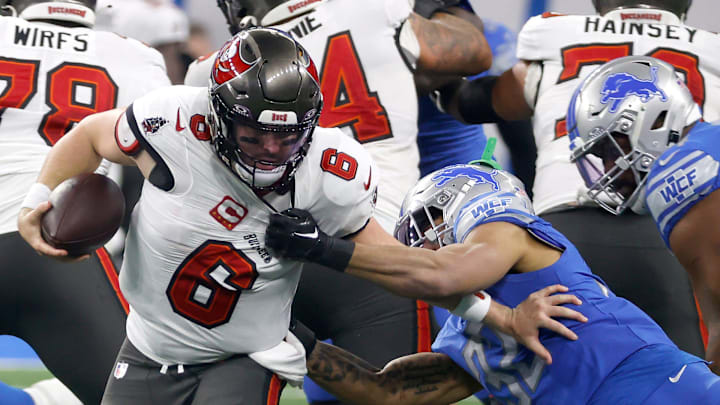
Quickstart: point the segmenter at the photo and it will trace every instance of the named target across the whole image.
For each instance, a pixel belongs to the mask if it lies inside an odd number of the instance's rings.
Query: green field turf
[[[10,385],[18,387],[26,387],[37,381],[52,377],[49,371],[42,369],[26,369],[6,370],[0,369],[0,380]],[[279,405],[307,405],[304,395],[301,390],[289,387],[284,391]],[[457,404],[467,405],[476,404],[480,404],[480,402],[474,399],[467,399]]]

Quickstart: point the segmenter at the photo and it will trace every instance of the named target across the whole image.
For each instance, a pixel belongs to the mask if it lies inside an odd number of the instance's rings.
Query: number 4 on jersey
[[[356,50],[350,33],[346,31],[332,36],[328,40],[324,58],[320,85],[325,101],[325,105],[319,121],[320,126],[327,127],[342,127],[349,126],[352,130],[356,139],[361,143],[371,142],[392,137],[392,133],[387,114],[376,93],[369,90],[364,71]]]

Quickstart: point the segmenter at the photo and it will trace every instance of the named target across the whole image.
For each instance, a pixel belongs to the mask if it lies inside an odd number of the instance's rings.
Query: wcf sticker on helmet
[[[471,212],[474,218],[486,218],[500,213],[505,212],[506,208],[511,204],[512,200],[511,198],[493,198],[488,200],[482,201],[478,206],[474,208]]]
[[[606,80],[601,91],[602,97],[600,101],[603,105],[612,102],[609,112],[613,113],[616,112],[622,102],[628,97],[634,95],[640,98],[643,103],[647,103],[651,99],[656,96],[660,97],[661,101],[666,102],[668,99],[664,91],[657,87],[657,67],[651,67],[651,80],[643,80],[629,73],[623,72],[609,75]]]

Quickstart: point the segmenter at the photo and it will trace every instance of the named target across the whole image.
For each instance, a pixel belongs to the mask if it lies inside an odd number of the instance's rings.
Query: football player
[[[224,45],[215,60],[210,89],[182,86],[160,89],[133,102],[128,108],[91,115],[54,146],[37,181],[51,188],[75,174],[92,171],[103,158],[138,167],[147,180],[133,215],[120,278],[120,286],[130,305],[126,338],[103,398],[104,404],[209,403],[277,404],[283,382],[277,377],[299,384],[306,371],[304,349],[288,329],[291,304],[300,274],[301,262],[278,259],[265,248],[264,235],[271,214],[292,207],[310,210],[332,235],[370,243],[397,243],[372,217],[377,185],[372,160],[362,146],[336,128],[316,128],[322,104],[316,68],[305,49],[290,37],[278,30],[258,28],[240,32]],[[486,310],[488,318],[521,338],[527,325],[531,326],[526,342],[535,347],[538,326],[553,328],[546,310],[530,311],[521,323],[508,307],[494,305]],[[40,236],[39,222],[48,202],[43,202],[35,209],[23,208],[18,221],[23,236],[38,252],[62,259],[68,252],[50,247]],[[546,291],[542,301],[551,305],[578,302],[576,296],[548,297]],[[333,269],[345,257],[327,255],[319,262]],[[550,305],[549,310],[579,316],[575,311]],[[481,299],[469,294],[463,302],[477,305]]]
[[[615,60],[603,66],[586,79],[573,97],[568,113],[571,155],[590,191],[589,195],[610,212],[618,215],[629,208],[636,213],[651,213],[665,243],[677,257],[689,275],[709,332],[706,358],[715,372],[720,374],[720,292],[717,279],[717,244],[720,225],[717,209],[720,196],[717,192],[720,161],[717,139],[720,127],[700,121],[700,111],[691,94],[671,65],[649,57],[629,57]]]
[[[135,40],[123,38],[115,34],[93,30],[95,0],[46,1],[30,0],[0,0],[4,16],[0,17],[0,85],[3,89],[0,99],[0,237],[0,251],[5,259],[0,266],[0,304],[4,309],[0,315],[0,334],[12,334],[25,340],[33,347],[49,370],[60,379],[85,403],[99,403],[107,377],[123,340],[127,303],[122,299],[117,286],[117,272],[105,249],[99,249],[87,262],[70,264],[58,262],[36,254],[17,233],[17,214],[22,206],[33,205],[33,185],[43,162],[51,147],[85,116],[125,105],[146,92],[169,84],[162,58],[157,52]]]
[[[553,356],[549,365],[511,337],[488,323],[468,321],[454,315],[449,318],[432,346],[435,353],[419,353],[394,360],[380,371],[329,345],[315,343],[304,333],[298,333],[307,348],[309,376],[342,399],[359,404],[450,404],[484,387],[501,403],[534,404],[639,404],[716,403],[720,390],[720,378],[712,373],[704,360],[678,349],[657,324],[631,302],[615,295],[602,279],[592,273],[573,244],[547,222],[536,216],[521,182],[509,173],[483,165],[454,165],[434,172],[421,179],[404,201],[395,236],[409,246],[373,246],[335,238],[324,233],[308,212],[296,209],[272,215],[266,235],[267,247],[284,257],[314,261],[326,254],[345,258],[332,268],[377,283],[397,294],[434,300],[486,290],[485,300],[495,299],[513,308],[536,289],[562,283],[583,302],[576,309],[585,316],[586,324],[577,318],[559,321],[579,337],[575,342],[544,331],[540,333],[540,340]]]
[[[547,13],[531,18],[520,31],[517,52],[520,63],[498,77],[489,77],[466,83],[455,95],[448,95],[446,107],[471,123],[534,116],[534,131],[538,152],[533,202],[536,212],[555,226],[574,242],[595,273],[601,276],[619,295],[630,299],[657,321],[680,348],[701,356],[704,350],[700,322],[690,283],[682,267],[665,247],[650,217],[627,215],[615,217],[609,215],[587,196],[584,182],[569,160],[566,108],[576,87],[596,66],[616,58],[631,55],[647,55],[667,61],[677,68],[708,121],[720,118],[720,63],[717,58],[720,53],[718,35],[683,24],[684,18],[691,4],[691,0],[592,0],[599,15],[562,15]]]
[[[379,181],[377,207],[374,217],[387,232],[391,233],[404,195],[419,177],[417,135],[418,106],[413,77],[414,71],[464,75],[482,72],[490,66],[491,54],[483,34],[471,24],[450,14],[436,11],[452,1],[417,1],[420,14],[414,13],[408,1],[386,0],[357,1],[353,0],[314,1],[262,0],[219,0],[218,5],[226,16],[231,32],[253,23],[286,31],[305,47],[318,63],[320,87],[326,101],[318,125],[326,127],[339,127],[345,135],[360,142],[373,158],[377,166],[370,175]],[[318,333],[323,339],[327,338],[374,364],[381,365],[400,355],[431,350],[431,321],[426,303],[391,295],[374,285],[325,270],[303,272],[294,305],[294,315]],[[191,65],[185,84],[205,86],[213,58]],[[311,401],[328,399],[311,396]]]

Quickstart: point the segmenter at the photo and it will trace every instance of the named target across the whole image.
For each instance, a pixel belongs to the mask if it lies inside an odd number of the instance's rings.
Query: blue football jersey
[[[577,404],[588,403],[605,380],[625,359],[642,349],[653,345],[667,347],[682,354],[654,321],[632,303],[615,295],[600,278],[593,274],[573,245],[547,222],[535,216],[520,203],[509,202],[500,209],[488,205],[484,198],[470,203],[462,209],[456,224],[455,235],[467,235],[470,229],[485,223],[500,221],[509,222],[526,229],[540,240],[563,251],[560,259],[549,267],[528,273],[509,273],[487,290],[496,301],[514,308],[532,293],[544,287],[559,283],[564,285],[583,302],[581,306],[571,306],[589,318],[587,324],[565,319],[558,320],[579,335],[578,341],[571,341],[546,330],[541,330],[540,340],[553,355],[553,365],[547,365],[530,351],[512,338],[483,323],[469,322],[455,316],[448,319],[433,345],[434,351],[446,354],[473,376],[500,402],[512,404]],[[475,224],[464,220],[469,216],[477,218]],[[503,198],[509,199],[518,198],[506,193]],[[482,265],[478,264],[478,271],[482,271]]]
[[[666,150],[655,162],[646,180],[646,189],[645,202],[656,223],[664,241],[669,248],[669,237],[674,227],[695,204],[720,187],[720,125],[716,125],[700,122],[691,130],[681,143]]]

